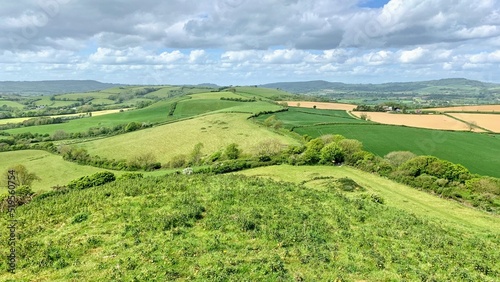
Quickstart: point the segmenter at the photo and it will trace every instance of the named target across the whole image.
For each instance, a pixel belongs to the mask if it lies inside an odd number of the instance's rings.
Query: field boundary
[[[442,114],[444,114],[444,115],[461,122],[472,128],[478,128],[485,131],[485,132],[490,133],[496,133],[490,130],[480,126],[476,124],[473,124],[464,120],[461,119],[453,116],[447,112]],[[471,131],[473,131],[472,129]]]

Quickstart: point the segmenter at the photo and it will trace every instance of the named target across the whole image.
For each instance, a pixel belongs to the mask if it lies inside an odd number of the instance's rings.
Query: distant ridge
[[[105,83],[93,80],[50,80],[48,81],[0,81],[0,94],[9,94],[32,95],[42,95],[59,94],[77,92],[83,92],[96,91],[114,87],[121,86],[121,84]]]
[[[498,87],[500,84],[487,83],[475,80],[471,80],[463,78],[450,78],[446,79],[412,82],[399,82],[375,84],[349,84],[338,82],[330,82],[321,80],[298,82],[280,82],[260,85],[260,87],[273,88],[278,88],[293,93],[307,93],[333,89],[343,91],[361,91],[384,92],[388,92],[417,91],[431,86],[435,86],[453,88],[457,88],[465,86],[469,86],[477,88],[482,88],[486,89],[492,87]]]

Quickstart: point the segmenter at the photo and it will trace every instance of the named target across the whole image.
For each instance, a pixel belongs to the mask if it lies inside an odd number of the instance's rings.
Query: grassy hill
[[[17,210],[18,225],[16,231],[21,239],[16,242],[18,266],[16,275],[6,273],[6,260],[0,260],[0,279],[4,281],[66,281],[70,280],[103,281],[165,281],[178,280],[217,281],[267,280],[293,281],[360,280],[380,281],[395,280],[449,280],[494,281],[499,273],[500,254],[494,251],[500,247],[498,233],[479,233],[452,228],[435,223],[423,217],[385,205],[368,197],[347,197],[334,190],[309,189],[300,185],[239,176],[173,176],[130,180],[119,180],[103,186],[37,199]],[[2,214],[1,229],[6,230],[6,214]],[[7,241],[7,232],[1,232],[1,241]],[[0,252],[4,258],[9,254],[3,247]]]
[[[102,156],[108,158],[115,158],[119,156],[123,158],[130,158],[142,154],[153,153],[159,162],[168,162],[174,156],[181,154],[189,154],[197,143],[202,142],[204,146],[202,150],[205,154],[211,154],[222,149],[231,143],[237,143],[244,153],[253,153],[260,141],[272,139],[277,140],[283,144],[296,144],[297,141],[289,137],[276,134],[259,125],[247,121],[248,114],[236,114],[223,113],[214,114],[156,127],[107,138],[78,144],[88,150],[90,154]]]

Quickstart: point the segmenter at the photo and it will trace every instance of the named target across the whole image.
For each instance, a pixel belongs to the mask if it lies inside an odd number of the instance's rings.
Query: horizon
[[[240,84],[242,85],[232,84],[222,85],[211,82],[207,82],[192,84],[194,83],[188,84],[128,84],[113,82],[109,82],[90,79],[66,79],[44,80],[25,80],[21,81],[11,80],[4,80],[0,81],[0,83],[11,82],[15,83],[46,82],[60,82],[75,81],[82,82],[86,81],[91,82],[96,82],[106,84],[127,85],[125,86],[140,85],[154,85],[191,85],[196,86],[208,84],[219,86],[264,86],[269,84],[292,83],[324,82],[331,83],[340,83],[348,85],[351,84],[356,84],[367,85],[371,84],[376,85],[380,84],[403,83],[427,82],[447,80],[458,80],[475,81],[483,83],[500,84],[500,82],[483,81],[465,78],[463,77],[447,77],[449,78],[444,78],[428,80],[421,80],[399,81],[393,81],[377,83],[362,82],[358,83],[351,83],[340,81],[331,81],[320,79],[313,80],[293,81],[278,81],[260,84]]]

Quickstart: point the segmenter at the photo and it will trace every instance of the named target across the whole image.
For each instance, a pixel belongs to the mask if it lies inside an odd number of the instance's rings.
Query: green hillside
[[[153,153],[159,162],[168,162],[173,157],[180,154],[189,154],[197,143],[203,143],[203,154],[211,154],[222,149],[231,143],[237,143],[244,153],[254,153],[259,143],[264,140],[277,140],[283,144],[297,144],[294,139],[271,132],[264,127],[255,124],[247,120],[248,114],[226,114],[215,114],[142,130],[79,144],[82,147],[87,149],[91,155],[97,155],[108,158],[130,158],[142,154]]]
[[[475,233],[447,227],[430,221],[426,218],[382,204],[370,197],[347,197],[334,190],[316,190],[282,182],[236,176],[187,176],[174,175],[167,177],[121,180],[102,186],[36,199],[28,205],[18,208],[16,215],[19,223],[16,231],[22,239],[17,241],[17,271],[15,275],[7,273],[6,259],[0,261],[0,280],[5,281],[160,281],[183,280],[210,281],[390,281],[414,280],[455,281],[495,281],[499,274],[500,252],[495,252],[500,246],[498,233]],[[3,212],[0,228],[6,230],[6,216]],[[2,242],[7,241],[7,231],[0,234]],[[8,255],[7,248],[1,248],[2,258]]]

